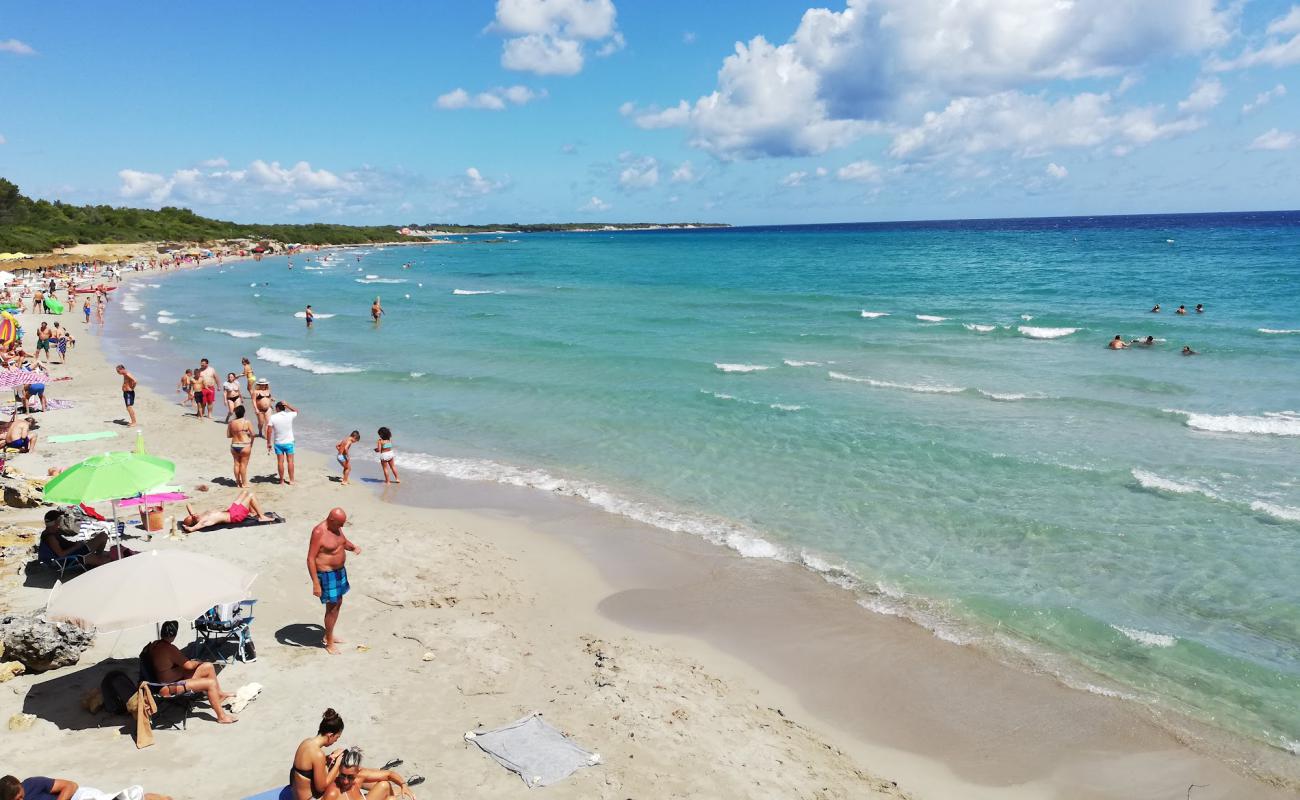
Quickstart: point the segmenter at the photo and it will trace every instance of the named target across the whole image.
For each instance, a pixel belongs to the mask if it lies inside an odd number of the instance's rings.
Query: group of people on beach
[[[1138,347],[1153,347],[1160,342],[1152,335],[1136,338],[1126,341],[1121,334],[1117,334],[1107,343],[1107,348],[1111,350],[1120,350]],[[1200,355],[1188,345],[1184,345],[1181,350],[1181,355],[1186,356]],[[1185,305],[1179,305],[1174,313],[1181,316],[1189,313]],[[1198,303],[1195,307],[1195,314],[1205,314],[1204,304]],[[1157,303],[1150,309],[1150,313],[1161,313],[1161,305]]]

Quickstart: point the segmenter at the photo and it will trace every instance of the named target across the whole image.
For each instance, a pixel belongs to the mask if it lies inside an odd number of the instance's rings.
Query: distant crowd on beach
[[[1138,347],[1153,347],[1161,342],[1151,335],[1125,341],[1122,335],[1116,334],[1106,347],[1111,350],[1120,350]],[[1193,350],[1189,345],[1184,345],[1181,350],[1181,355],[1186,356],[1200,355],[1198,351]],[[1175,315],[1185,316],[1189,313],[1185,305],[1179,305],[1175,311]],[[1195,314],[1205,314],[1204,304],[1198,303],[1195,307]],[[1162,313],[1161,304],[1157,303],[1150,309],[1150,313]]]

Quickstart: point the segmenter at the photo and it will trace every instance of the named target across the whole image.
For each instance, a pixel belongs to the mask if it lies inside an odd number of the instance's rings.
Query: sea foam
[[[930,384],[912,384],[878,380],[870,378],[857,377],[833,371],[829,371],[828,376],[835,380],[867,384],[879,388],[888,388],[926,394],[955,394],[963,392],[965,388]]]
[[[1258,333],[1273,335],[1277,335],[1300,334],[1300,329],[1280,329],[1258,328]]]
[[[861,310],[860,317],[868,319],[872,319],[890,316],[889,312],[880,312]]]
[[[408,282],[404,279],[378,278],[372,278],[368,277],[363,279],[360,278],[354,279],[356,283],[365,284],[400,284]]]
[[[332,313],[313,313],[314,319],[327,319],[332,318],[336,315]],[[294,314],[294,317],[301,319],[306,319],[306,311],[299,311]]]
[[[204,327],[205,331],[224,334],[236,338],[255,338],[263,335],[259,332],[226,329],[214,327]]]
[[[980,333],[985,333],[994,331],[997,327],[994,325],[989,325],[969,323],[963,323],[963,327],[968,330]]]
[[[477,295],[499,294],[497,292],[486,290],[453,289],[451,294],[464,296]]]
[[[787,366],[794,367],[821,366],[823,362],[811,361],[805,361],[786,359],[782,362]]]
[[[945,321],[949,318],[941,316],[919,314],[915,315],[917,320],[925,322],[930,322],[935,323]]]
[[[1147,647],[1166,648],[1174,646],[1178,641],[1176,637],[1117,625],[1109,626],[1131,640]]]
[[[714,362],[714,367],[720,371],[728,373],[749,373],[768,370],[769,366],[760,365],[729,363],[718,363]]]
[[[315,361],[307,357],[305,353],[298,351],[276,349],[263,347],[256,350],[256,356],[260,359],[283,366],[299,369],[316,374],[338,374],[363,372],[360,368]]]
[[[1017,330],[1023,335],[1029,338],[1038,339],[1054,339],[1068,336],[1077,332],[1080,328],[1064,327],[1055,328],[1047,327],[1022,326],[1018,326]]]
[[[1191,428],[1204,431],[1220,433],[1235,433],[1280,436],[1300,436],[1300,414],[1291,411],[1279,412],[1266,412],[1261,415],[1239,415],[1235,414],[1217,415],[1191,412],[1175,409],[1164,409],[1168,413],[1185,416],[1185,425]]]

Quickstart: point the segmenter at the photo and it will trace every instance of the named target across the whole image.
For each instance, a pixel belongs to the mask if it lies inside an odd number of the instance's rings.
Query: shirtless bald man
[[[313,593],[325,605],[323,646],[329,654],[338,654],[337,644],[344,643],[333,634],[344,596],[350,589],[345,564],[348,550],[357,555],[361,554],[361,549],[349,540],[343,530],[348,514],[342,509],[336,507],[330,511],[326,519],[314,527],[311,533],[307,558],[307,564],[313,587]]]

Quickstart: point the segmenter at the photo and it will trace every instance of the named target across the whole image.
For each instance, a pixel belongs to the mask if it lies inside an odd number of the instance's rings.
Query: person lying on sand
[[[200,692],[206,694],[210,705],[220,724],[228,724],[239,721],[222,707],[222,701],[232,698],[235,694],[222,692],[215,668],[211,663],[188,659],[173,643],[178,631],[178,623],[174,620],[162,623],[160,639],[146,646],[143,656],[148,658],[156,680],[164,685],[159,693],[164,697],[170,697],[186,692]]]
[[[215,510],[196,514],[188,503],[186,507],[186,515],[179,526],[186,532],[193,532],[225,524],[240,524],[252,514],[257,521],[265,522],[273,519],[263,513],[252,491],[243,488],[232,504],[223,510]]]
[[[402,797],[414,800],[415,796],[400,775],[390,770],[362,769],[361,764],[362,752],[359,748],[353,747],[343,751],[339,773],[333,784],[327,788],[321,800],[386,800],[392,797]]]
[[[107,793],[95,789],[79,787],[78,783],[65,779],[59,779],[40,776],[30,777],[21,781],[11,774],[0,778],[0,800],[70,800],[75,797],[108,797]],[[146,792],[143,796],[143,800],[172,800],[169,796]],[[113,797],[127,795],[120,794]]]

